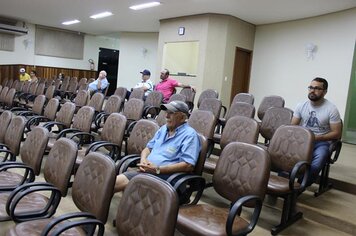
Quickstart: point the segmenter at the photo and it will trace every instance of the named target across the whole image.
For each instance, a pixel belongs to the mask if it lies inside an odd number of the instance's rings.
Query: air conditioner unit
[[[28,33],[28,29],[21,27],[11,25],[3,24],[0,23],[0,33],[3,33],[17,35],[26,35]]]

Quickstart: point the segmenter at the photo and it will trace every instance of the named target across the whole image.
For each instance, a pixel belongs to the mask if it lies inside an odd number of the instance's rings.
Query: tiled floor
[[[304,212],[304,218],[299,221],[282,232],[280,235],[298,235],[309,236],[321,235],[325,236],[344,235],[356,235],[356,213],[355,209],[356,203],[356,196],[339,191],[333,189],[317,198],[313,197],[313,192],[317,186],[313,186],[300,196],[298,203],[298,208]],[[348,144],[344,144],[339,160],[331,167],[331,177],[346,182],[351,183],[356,185],[356,165],[354,159],[356,146]],[[281,212],[280,208],[283,200],[278,200],[275,205],[271,204],[267,196],[257,227],[250,235],[270,235],[270,230],[272,226],[278,224]],[[121,194],[114,194],[111,204],[105,235],[117,235],[115,228],[111,225],[116,214]],[[201,202],[221,206],[228,206],[228,202],[222,199],[216,194],[212,188],[208,188],[202,197]],[[62,200],[56,215],[76,211],[76,208],[71,199],[71,191],[68,196]],[[5,234],[8,228],[12,227],[15,224],[11,222],[0,222],[0,236]],[[178,231],[175,236],[181,235]],[[37,179],[42,179],[42,176]]]

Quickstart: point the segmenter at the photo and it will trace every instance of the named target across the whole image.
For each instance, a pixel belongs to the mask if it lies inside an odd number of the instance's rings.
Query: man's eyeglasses
[[[309,86],[308,89],[309,91],[313,90],[317,90],[320,91],[324,90],[324,88],[316,86],[315,87],[311,86]]]

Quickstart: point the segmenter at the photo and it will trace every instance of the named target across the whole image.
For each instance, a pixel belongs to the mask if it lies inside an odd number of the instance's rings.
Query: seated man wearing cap
[[[187,115],[189,109],[185,102],[178,101],[174,101],[167,104],[161,105],[161,109],[166,110],[167,111],[166,118],[167,123],[158,130],[151,141],[149,141],[145,149],[141,153],[141,159],[137,171],[129,171],[117,176],[115,186],[115,192],[119,192],[124,190],[130,179],[139,174],[146,173],[155,175],[165,180],[168,179],[171,174],[179,172],[192,172],[196,163],[201,147],[199,137],[196,131],[186,123]]]
[[[145,92],[145,97],[147,97],[149,93],[151,93],[153,90],[153,83],[150,79],[151,74],[149,70],[146,69],[139,73],[143,74],[142,75],[142,81],[136,84],[134,88],[134,89],[139,88],[143,89]]]
[[[22,81],[26,81],[31,80],[31,78],[29,74],[27,72],[26,74],[25,68],[21,68],[19,71],[20,73],[19,80]]]

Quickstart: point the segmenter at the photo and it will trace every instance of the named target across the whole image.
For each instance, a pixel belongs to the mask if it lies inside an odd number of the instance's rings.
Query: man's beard
[[[317,96],[317,95],[313,93],[309,93],[308,96],[309,100],[314,101],[314,102],[318,101],[322,99],[322,96]]]

